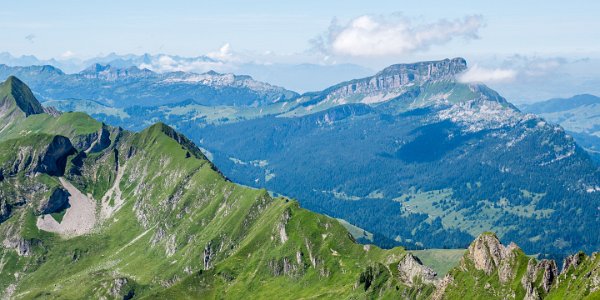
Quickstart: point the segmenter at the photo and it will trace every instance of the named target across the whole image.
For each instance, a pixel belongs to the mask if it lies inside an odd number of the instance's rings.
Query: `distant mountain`
[[[237,121],[232,124],[213,122],[176,122],[177,126],[211,154],[214,162],[229,178],[253,186],[262,187],[298,198],[305,207],[344,219],[371,232],[384,235],[388,240],[379,244],[384,245],[391,240],[413,247],[464,247],[477,235],[488,230],[496,231],[502,240],[516,242],[528,252],[561,257],[577,248],[593,252],[600,244],[600,239],[588,230],[597,227],[600,198],[600,172],[587,153],[560,127],[531,114],[522,113],[494,91],[481,84],[464,84],[455,77],[467,68],[463,59],[449,60],[392,66],[373,76],[342,83],[319,92],[305,94],[289,102],[282,113]],[[570,224],[559,229],[553,229],[556,224]]]
[[[24,298],[173,299],[311,298],[392,299],[518,298],[531,299],[553,298],[569,299],[598,298],[600,291],[600,262],[598,252],[590,256],[580,253],[567,257],[560,273],[555,262],[528,257],[515,244],[504,247],[493,233],[483,233],[466,250],[459,265],[453,267],[441,281],[433,269],[424,265],[419,258],[401,248],[384,250],[372,245],[359,245],[337,220],[299,208],[298,202],[282,197],[273,197],[265,190],[252,189],[229,182],[189,139],[163,123],[157,123],[137,133],[105,125],[82,113],[46,114],[27,86],[15,77],[0,84],[0,99],[4,99],[3,106],[13,105],[13,111],[0,111],[0,120],[6,124],[0,134],[0,275],[0,296],[4,299]],[[444,250],[437,250],[438,258],[427,260],[446,265]]]
[[[368,68],[353,64],[319,64],[303,63],[299,64],[289,63],[264,63],[251,61],[232,61],[222,60],[204,55],[192,57],[164,54],[128,54],[122,55],[114,53],[82,60],[75,58],[55,59],[43,60],[31,55],[17,57],[3,51],[0,55],[0,64],[5,64],[9,66],[33,66],[52,65],[70,74],[78,73],[92,65],[109,65],[115,68],[124,69],[135,67],[142,69],[148,69],[158,73],[164,73],[180,71],[185,72],[203,73],[212,70],[222,73],[248,74],[257,80],[299,91],[309,91],[318,90],[347,79],[363,77],[373,73]]]
[[[64,98],[45,102],[64,110],[83,110],[108,123],[139,131],[159,120],[168,123],[194,140],[229,179],[251,186],[260,187],[298,199],[303,206],[345,220],[374,234],[374,243],[383,246],[404,245],[413,248],[465,248],[474,237],[489,229],[497,232],[502,241],[516,241],[527,252],[560,258],[576,250],[593,251],[600,245],[600,238],[588,229],[597,227],[600,196],[600,177],[598,167],[562,128],[534,115],[523,113],[486,85],[462,83],[456,79],[468,66],[463,58],[444,60],[391,66],[372,76],[340,83],[322,91],[302,94],[269,104],[244,106],[218,105],[192,97],[151,105],[133,105],[118,107],[94,97],[93,90],[72,89],[72,99]],[[152,86],[140,89],[145,97],[158,99],[163,96]],[[128,79],[102,80],[108,86],[117,86]],[[178,74],[178,79],[200,75]],[[52,81],[45,81],[50,92]],[[559,228],[555,224],[569,224]]]
[[[557,98],[520,106],[524,111],[534,113],[541,116],[547,120],[561,125],[566,130],[584,147],[594,156],[600,161],[600,98],[596,96],[587,94],[583,94],[574,96],[570,98]]]
[[[107,65],[94,64],[90,67],[76,74],[66,74],[59,69],[49,66],[11,67],[4,65],[0,65],[0,77],[17,76],[26,80],[41,99],[46,100],[58,100],[76,98],[92,100],[115,107],[126,107],[135,105],[148,106],[177,102],[192,98],[199,103],[210,105],[259,106],[288,100],[295,97],[297,93],[254,80],[248,76],[210,72],[200,74],[180,72],[162,73],[156,73],[146,69],[140,69],[136,67],[118,68]]]

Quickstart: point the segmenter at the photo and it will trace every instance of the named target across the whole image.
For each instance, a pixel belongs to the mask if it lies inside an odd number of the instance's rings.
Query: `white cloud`
[[[487,83],[508,82],[514,80],[518,74],[517,71],[511,69],[491,68],[484,68],[474,65],[465,72],[458,77],[459,81],[467,83]]]
[[[509,57],[503,62],[503,65],[510,66],[513,68],[517,68],[522,71],[523,75],[534,76],[542,76],[546,75],[555,71],[561,67],[569,63],[568,59],[561,57],[541,57],[536,55],[530,56],[516,54]]]
[[[386,17],[365,15],[354,19],[344,26],[339,26],[335,20],[330,27],[327,34],[311,41],[316,47],[327,53],[355,56],[382,56],[401,55],[426,50],[431,46],[444,44],[459,36],[468,39],[478,38],[478,31],[483,25],[483,18],[477,15],[467,16],[461,19],[449,20],[442,19],[432,23],[416,24],[410,19],[400,16]]]
[[[67,59],[74,58],[72,57],[76,54],[75,53],[69,50],[68,50],[63,53],[62,53],[60,57],[62,58],[60,59]]]
[[[235,58],[230,45],[229,43],[225,43],[217,52],[211,52],[207,54],[207,56],[213,59],[221,61],[231,61],[235,60]]]
[[[179,57],[175,58],[169,55],[160,55],[160,56],[152,58],[151,62],[141,64],[137,67],[144,69],[148,69],[157,72],[173,72],[177,71],[190,72],[206,72],[206,71],[218,69],[224,66],[223,62],[204,57],[188,58],[183,58]]]

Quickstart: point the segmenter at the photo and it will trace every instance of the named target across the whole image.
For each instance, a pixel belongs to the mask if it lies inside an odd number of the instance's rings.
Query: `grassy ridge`
[[[32,246],[30,256],[15,256],[13,249],[2,249],[5,265],[2,273],[19,273],[18,278],[4,277],[2,289],[13,283],[17,285],[13,295],[17,298],[46,298],[119,297],[133,294],[137,297],[189,296],[195,298],[212,295],[229,298],[252,297],[328,297],[404,295],[424,296],[432,291],[432,286],[424,284],[412,288],[399,281],[395,275],[397,262],[407,253],[401,248],[386,250],[356,244],[347,231],[337,220],[302,209],[296,202],[283,198],[272,198],[266,191],[242,187],[226,180],[192,143],[163,124],[157,124],[137,134],[111,130],[111,145],[99,152],[70,156],[65,177],[85,193],[92,195],[100,207],[102,197],[115,183],[118,171],[123,172],[121,181],[117,183],[124,205],[113,215],[99,223],[96,230],[90,234],[68,239],[38,230],[35,224],[37,218],[32,212],[32,204],[19,208],[8,221],[0,224],[1,232],[22,238]],[[63,115],[58,118],[41,115],[28,119],[17,127],[31,129],[21,139],[42,142],[37,132],[58,132],[73,136],[92,134],[98,129],[98,123],[63,122],[74,115]],[[8,139],[0,146],[15,141]],[[119,199],[110,199],[113,206]]]

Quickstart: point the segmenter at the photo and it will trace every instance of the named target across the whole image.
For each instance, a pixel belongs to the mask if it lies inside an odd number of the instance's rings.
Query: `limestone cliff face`
[[[44,150],[37,159],[37,163],[34,163],[33,172],[46,173],[52,176],[60,176],[64,175],[66,161],[68,156],[75,153],[76,151],[68,138],[61,136],[54,136],[49,145]]]
[[[20,172],[24,172],[30,175],[37,173],[42,173],[54,176],[61,176],[64,174],[67,157],[77,152],[68,138],[59,135],[50,137],[44,137],[37,143],[29,143],[25,142],[20,144],[15,144],[10,151],[14,151],[9,155],[12,155],[12,159],[7,161],[4,165],[0,166],[2,171],[3,177],[10,177]]]
[[[107,126],[103,125],[98,131],[90,134],[82,135],[77,136],[72,139],[73,146],[79,151],[92,152],[98,152],[105,149],[109,146],[111,142],[110,137],[110,132]]]
[[[391,91],[395,89],[400,89],[408,85],[415,84],[421,84],[426,81],[436,80],[451,79],[457,74],[466,70],[467,66],[466,60],[462,58],[455,58],[438,61],[423,62],[411,64],[399,64],[388,67],[371,77],[350,81],[333,87],[330,95],[342,97],[357,94],[367,94],[371,93]]]
[[[488,275],[490,275],[496,271],[501,282],[505,283],[511,280],[514,275],[511,265],[511,262],[517,257],[515,251],[520,250],[516,245],[512,243],[507,247],[503,246],[495,235],[491,234],[482,234],[469,246],[466,258],[463,259],[463,265],[465,259],[469,259],[473,262],[476,269],[484,271]]]
[[[410,253],[409,253],[398,263],[398,273],[401,281],[412,285],[416,281],[428,283],[434,283],[436,280],[436,272],[428,266],[423,265],[421,261]]]
[[[530,259],[528,263],[526,272],[522,278],[521,283],[526,292],[525,299],[540,299],[540,291],[543,291],[544,295],[548,293],[555,282],[558,275],[558,270],[555,261],[551,260],[542,260],[536,263],[535,259]]]

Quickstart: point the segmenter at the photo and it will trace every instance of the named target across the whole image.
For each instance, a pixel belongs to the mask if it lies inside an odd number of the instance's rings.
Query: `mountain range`
[[[516,244],[502,245],[496,235],[486,232],[477,237],[464,252],[459,263],[441,278],[418,258],[400,247],[384,250],[372,245],[359,245],[337,220],[300,208],[297,202],[285,197],[273,197],[265,190],[240,186],[226,179],[193,142],[164,123],[157,123],[137,133],[106,125],[80,112],[62,113],[43,107],[24,83],[15,77],[9,77],[0,87],[0,205],[0,292],[3,298],[16,299],[51,298],[101,298],[106,299],[187,298],[359,298],[456,299],[460,298],[579,299],[600,297],[600,260],[597,253],[590,256],[580,253],[566,257],[560,272],[555,261],[528,257]]]
[[[44,95],[66,86],[65,80],[77,75],[79,85],[105,86],[110,92],[123,90],[119,100],[107,99],[103,94],[63,88],[69,97],[43,102],[64,111],[84,111],[105,122],[138,131],[158,120],[170,124],[191,138],[227,177],[237,182],[296,198],[306,208],[345,220],[373,234],[372,241],[385,248],[400,245],[412,248],[465,248],[477,235],[489,230],[495,231],[504,242],[515,241],[527,252],[560,259],[576,250],[595,251],[600,243],[598,236],[589,231],[598,221],[600,179],[598,167],[584,150],[561,127],[532,114],[523,113],[496,92],[481,84],[464,83],[456,78],[468,68],[465,59],[457,58],[438,61],[393,65],[372,76],[341,83],[319,92],[300,94],[276,90],[269,100],[233,101],[195,99],[193,93],[179,95],[180,85],[171,83],[160,90],[152,88],[144,89],[144,99],[124,96],[148,84],[145,77],[131,79],[127,69],[98,66],[76,75],[62,75],[43,82],[37,90],[43,99],[55,98]],[[222,90],[215,81],[197,81],[190,89]],[[178,78],[219,75],[177,73]],[[20,69],[6,68],[3,74],[11,72],[28,75]],[[165,103],[164,94],[171,95],[168,103],[156,105],[157,98]],[[247,89],[227,82],[229,90]]]
[[[557,98],[526,105],[522,105],[522,110],[536,114],[551,122],[561,125],[581,145],[598,161],[600,161],[600,98],[596,96],[587,94],[583,94],[574,96],[570,98]]]
[[[124,69],[135,67],[142,69],[146,68],[159,73],[164,73],[180,71],[202,73],[213,70],[224,73],[248,74],[261,81],[269,82],[276,85],[285,86],[294,90],[308,91],[320,89],[346,79],[361,77],[370,74],[372,70],[355,64],[341,63],[328,64],[308,63],[299,64],[280,62],[263,62],[240,58],[225,58],[209,54],[190,57],[160,53],[156,54],[145,53],[140,55],[130,54],[120,55],[115,53],[84,59],[69,57],[58,59],[40,59],[32,55],[15,56],[5,52],[0,52],[0,64],[5,64],[9,66],[35,66],[52,65],[70,74],[78,73],[94,64],[108,65]]]

